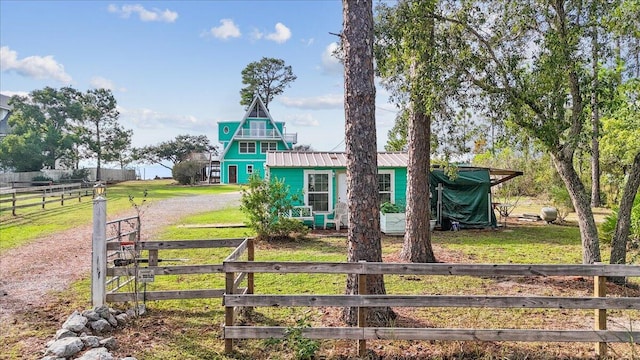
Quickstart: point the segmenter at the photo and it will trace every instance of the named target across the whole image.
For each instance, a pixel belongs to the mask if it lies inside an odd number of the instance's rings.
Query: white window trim
[[[249,174],[253,174],[254,170],[254,165],[252,164],[247,164],[246,167],[246,173]]]
[[[307,207],[309,205],[308,200],[308,175],[313,174],[328,174],[328,211],[317,211],[313,209],[314,213],[318,213],[320,214],[325,213],[327,214],[332,212],[334,208],[333,199],[333,170],[303,170],[304,182],[304,186],[303,190],[304,194],[304,203]]]
[[[379,169],[378,174],[389,174],[390,176],[390,195],[391,203],[395,203],[395,170],[380,170]],[[380,193],[379,189],[378,188],[378,193]]]
[[[267,131],[266,128],[266,121],[250,121],[250,132],[251,136],[255,136],[262,137],[266,136]]]
[[[239,141],[238,146],[238,153],[241,154],[256,154],[257,147],[255,141]],[[242,142],[247,144],[252,143],[254,144],[254,151],[252,152],[242,152],[241,147]]]
[[[260,143],[260,151],[262,154],[266,154],[268,150],[269,151],[277,151],[277,142],[275,141],[264,141]],[[263,151],[263,145],[265,144],[275,144],[275,149],[270,149],[270,148],[265,151]]]

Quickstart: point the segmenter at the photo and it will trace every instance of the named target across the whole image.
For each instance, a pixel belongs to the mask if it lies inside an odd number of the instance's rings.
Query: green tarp
[[[432,212],[438,215],[438,185],[441,184],[441,202],[439,223],[443,230],[450,230],[452,221],[458,222],[461,228],[477,228],[494,227],[496,223],[496,218],[490,203],[490,193],[491,183],[489,170],[481,168],[469,168],[459,167],[455,179],[451,179],[440,169],[433,169],[430,173],[431,205]]]

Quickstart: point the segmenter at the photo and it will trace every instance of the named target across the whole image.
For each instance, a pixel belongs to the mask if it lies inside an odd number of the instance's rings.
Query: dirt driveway
[[[45,236],[18,248],[12,249],[0,255],[0,323],[8,324],[17,312],[23,312],[46,304],[49,299],[48,292],[65,290],[71,283],[89,275],[91,260],[91,252],[92,224],[87,224],[65,231]],[[187,215],[239,205],[240,193],[228,193],[226,194],[204,195],[182,197],[152,202],[145,206],[142,218],[143,240],[154,237],[162,227],[172,224]],[[109,220],[135,215],[133,209],[125,213],[120,213],[115,216],[109,216]]]

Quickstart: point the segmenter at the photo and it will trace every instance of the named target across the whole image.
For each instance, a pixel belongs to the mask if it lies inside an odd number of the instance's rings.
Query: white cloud
[[[314,110],[327,109],[336,109],[343,108],[343,94],[330,94],[328,95],[323,95],[314,97],[304,98],[296,98],[282,97],[278,99],[279,102],[288,107],[303,109],[310,109]]]
[[[301,39],[301,43],[303,43],[306,47],[307,45],[307,47],[312,45],[315,41],[314,37],[309,39]]]
[[[119,14],[124,18],[129,18],[133,13],[138,14],[140,20],[144,22],[149,22],[154,21],[171,23],[175,22],[178,17],[178,13],[167,9],[163,10],[155,8],[149,10],[138,4],[117,6],[111,3],[108,7],[108,12]]]
[[[323,73],[330,75],[337,75],[343,73],[343,66],[338,59],[334,54],[338,48],[338,44],[336,42],[332,42],[326,47],[321,56],[321,69]]]
[[[275,32],[267,34],[265,37],[268,40],[270,40],[281,44],[285,42],[291,38],[291,32],[289,28],[288,28],[283,24],[279,22],[275,25]]]
[[[263,38],[264,37],[264,33],[259,30],[255,28],[254,28],[251,33],[251,38],[254,40],[259,40]]]
[[[208,33],[210,35],[216,38],[225,40],[229,38],[237,38],[241,36],[241,33],[238,26],[234,22],[232,19],[223,19],[219,21],[222,24],[218,27],[212,27]]]
[[[319,122],[315,119],[314,119],[312,115],[308,113],[303,114],[295,114],[286,116],[286,122],[291,124],[295,126],[306,127],[315,127],[319,126]]]
[[[125,92],[128,90],[125,88],[117,88],[114,83],[110,80],[100,76],[95,76],[90,79],[90,85],[94,88],[99,89],[101,88],[109,90],[116,90],[121,92]]]
[[[38,79],[53,79],[65,84],[71,83],[72,79],[70,75],[65,72],[64,66],[56,61],[51,55],[45,56],[34,56],[18,59],[18,53],[7,46],[0,47],[0,67],[3,72],[8,72],[13,71],[23,76]]]
[[[205,122],[200,120],[192,115],[177,115],[161,113],[153,110],[144,108],[136,109],[128,109],[118,106],[118,110],[121,114],[121,118],[136,127],[143,129],[150,129],[167,128],[191,130],[199,130],[204,128],[208,129],[209,125]]]

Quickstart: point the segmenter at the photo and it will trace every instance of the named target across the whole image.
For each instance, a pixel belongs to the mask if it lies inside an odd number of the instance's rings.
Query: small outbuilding
[[[347,201],[347,161],[346,154],[342,152],[314,152],[270,151],[266,153],[265,170],[266,176],[283,180],[301,199],[299,205],[311,206],[316,225],[322,225],[327,216],[330,216],[338,203]],[[431,172],[431,213],[437,216],[437,224],[444,229],[450,228],[452,220],[464,228],[488,227],[495,226],[496,222],[491,194],[491,187],[523,173],[518,171],[471,167],[459,167],[455,178],[449,178],[441,168],[435,167]],[[404,152],[380,152],[378,156],[378,198],[380,203],[389,202],[402,205],[406,204],[406,191],[408,154]]]

